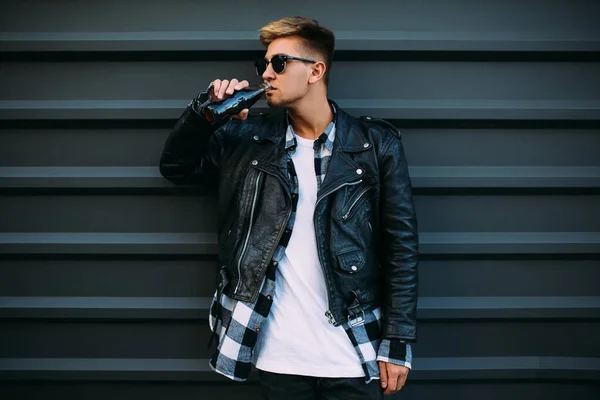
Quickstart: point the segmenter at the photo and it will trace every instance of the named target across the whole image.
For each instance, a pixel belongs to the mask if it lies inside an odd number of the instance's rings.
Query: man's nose
[[[276,74],[275,73],[271,65],[271,63],[269,63],[266,68],[265,72],[262,74],[262,78],[265,80],[270,80],[275,79]]]

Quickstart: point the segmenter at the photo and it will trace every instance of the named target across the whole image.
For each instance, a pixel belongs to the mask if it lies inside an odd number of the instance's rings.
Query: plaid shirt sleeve
[[[382,361],[404,366],[410,369],[412,368],[412,350],[410,344],[398,339],[382,339],[378,350],[377,361]]]

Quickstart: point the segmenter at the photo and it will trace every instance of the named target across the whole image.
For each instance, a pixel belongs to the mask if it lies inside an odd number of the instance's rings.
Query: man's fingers
[[[221,83],[219,90],[215,93],[217,94],[217,98],[222,99],[227,89],[229,84],[229,80],[223,80]]]
[[[381,361],[378,362],[380,374],[380,383],[382,388],[387,388],[388,383],[387,370],[386,363]]]
[[[211,93],[210,93],[213,100],[216,99],[217,95],[218,92],[221,86],[222,82],[220,79],[217,79],[213,81],[213,85],[211,91],[213,92]]]
[[[393,369],[393,364],[386,363],[387,377],[387,388],[384,392],[384,395],[389,395],[395,393],[398,389],[397,384],[398,386],[398,372],[399,371],[394,368]]]
[[[238,84],[239,83],[237,79],[232,79],[229,84],[225,92],[225,94],[230,95],[232,95],[236,89],[236,87]]]
[[[384,392],[384,395],[388,395],[393,394],[398,391],[404,386],[409,372],[408,368],[400,365],[396,365],[391,363],[385,363],[385,368],[387,375],[387,388]]]
[[[408,374],[400,374],[398,380],[397,386],[397,390],[399,390],[405,385],[407,378]]]
[[[225,92],[226,89],[227,91],[227,86],[229,85],[229,81],[227,79],[224,79],[221,81],[221,85],[219,86],[219,90],[215,90],[215,94],[217,97],[217,99],[222,99]]]
[[[233,116],[232,117],[232,118],[242,120],[246,120],[248,116],[249,111],[248,109],[244,109],[239,113]]]
[[[222,80],[218,79],[214,80],[212,88],[211,97],[213,101],[222,100],[226,96],[230,96],[236,91],[241,90],[249,86],[249,82],[247,80],[239,81],[235,78],[230,80]]]
[[[247,80],[239,81],[234,78],[230,80],[226,80],[216,79],[212,82],[212,87],[209,93],[211,101],[221,101],[226,98],[234,94],[235,91],[241,90],[249,86],[249,82]],[[241,112],[235,118],[245,120],[247,117],[248,113],[247,110],[244,116]]]
[[[246,80],[244,80],[240,82],[236,85],[236,90],[240,90],[249,86],[249,82]]]

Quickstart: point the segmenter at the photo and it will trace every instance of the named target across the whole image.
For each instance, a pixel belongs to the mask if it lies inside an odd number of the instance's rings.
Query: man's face
[[[311,69],[313,64],[296,60],[288,60],[282,73],[277,74],[273,69],[271,64],[268,65],[266,70],[261,77],[272,86],[272,90],[267,92],[267,101],[270,107],[287,107],[294,104],[298,100],[304,97],[308,91],[309,79],[311,73]],[[302,51],[302,40],[297,37],[286,37],[274,40],[268,47],[265,55],[265,59],[270,61],[272,57],[278,54],[299,57],[306,57],[306,53]]]

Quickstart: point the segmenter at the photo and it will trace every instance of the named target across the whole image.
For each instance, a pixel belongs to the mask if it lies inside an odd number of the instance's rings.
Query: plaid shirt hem
[[[236,381],[246,381],[251,371],[253,358],[253,349],[257,339],[260,327],[267,317],[271,305],[275,287],[275,264],[271,263],[258,298],[254,303],[248,303],[231,299],[226,294],[221,294],[218,301],[218,290],[213,299],[209,320],[210,328],[220,339],[216,351],[209,363],[214,371]],[[365,374],[366,383],[380,378],[378,360],[412,368],[412,351],[410,343],[395,339],[380,339],[381,315],[380,308],[365,313],[364,320],[357,324],[353,320],[343,323],[343,327],[358,355]]]

